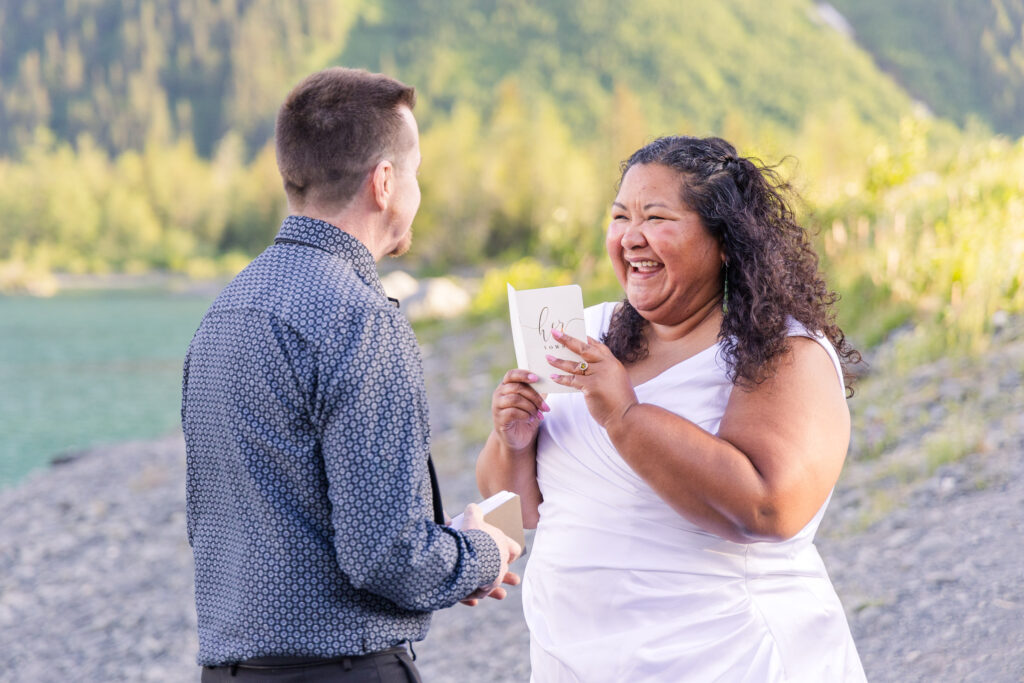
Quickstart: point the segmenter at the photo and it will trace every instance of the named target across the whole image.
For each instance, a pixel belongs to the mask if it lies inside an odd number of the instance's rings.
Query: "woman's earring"
[[[723,295],[723,299],[722,310],[724,314],[728,312],[728,271],[727,267],[723,263],[723,268],[725,272],[724,277]]]

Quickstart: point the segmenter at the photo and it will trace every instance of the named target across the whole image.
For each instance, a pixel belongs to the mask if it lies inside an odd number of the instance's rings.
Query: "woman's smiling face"
[[[663,164],[638,164],[627,170],[612,208],[612,217],[607,234],[606,247],[616,274],[632,306],[648,321],[663,324],[674,324],[685,320],[712,299],[720,297],[720,280],[724,254],[719,243],[709,232],[698,215],[682,201],[681,191],[685,176]]]

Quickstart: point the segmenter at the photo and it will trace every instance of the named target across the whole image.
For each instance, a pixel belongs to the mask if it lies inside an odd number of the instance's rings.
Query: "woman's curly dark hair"
[[[810,330],[822,332],[836,348],[841,360],[848,388],[852,379],[847,366],[861,362],[860,354],[850,346],[835,320],[834,305],[839,296],[828,289],[818,268],[818,258],[804,229],[798,224],[786,198],[795,194],[789,184],[772,168],[755,159],[740,157],[732,145],[718,137],[700,138],[677,136],[660,138],[635,152],[621,167],[620,185],[628,170],[637,164],[661,164],[679,172],[681,179],[681,199],[695,213],[724,249],[723,285],[727,282],[724,318],[719,336],[730,364],[730,378],[734,384],[757,385],[772,375],[778,357],[788,349],[787,316],[791,316]],[[636,362],[648,354],[644,333],[646,321],[626,299],[617,311],[603,340],[622,363]]]

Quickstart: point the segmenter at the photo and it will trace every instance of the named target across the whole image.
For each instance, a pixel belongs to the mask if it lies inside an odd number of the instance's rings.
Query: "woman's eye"
[[[655,215],[656,216],[651,216],[647,219],[652,221],[659,220],[657,221],[664,220],[664,218],[663,217]]]
[[[627,217],[623,215],[619,214],[617,215],[613,215],[613,221],[627,220]]]

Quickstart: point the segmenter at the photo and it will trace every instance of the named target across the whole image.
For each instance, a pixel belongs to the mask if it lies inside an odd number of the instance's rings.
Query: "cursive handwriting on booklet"
[[[582,322],[583,318],[579,316],[568,321],[564,321],[559,319],[551,320],[551,307],[545,306],[539,310],[536,328],[532,327],[528,327],[531,331],[536,330],[545,346],[545,350],[556,350],[564,348],[562,345],[554,341],[550,333],[554,330],[569,334],[568,327],[577,321]]]
[[[540,393],[552,393],[574,391],[569,387],[565,387],[550,380],[550,375],[562,372],[548,364],[545,356],[549,354],[561,358],[578,361],[579,357],[553,338],[552,333],[555,329],[578,339],[586,339],[582,291],[578,285],[572,285],[524,290],[517,290],[509,284],[508,291],[513,340],[518,367],[529,370],[541,378],[533,385]]]

